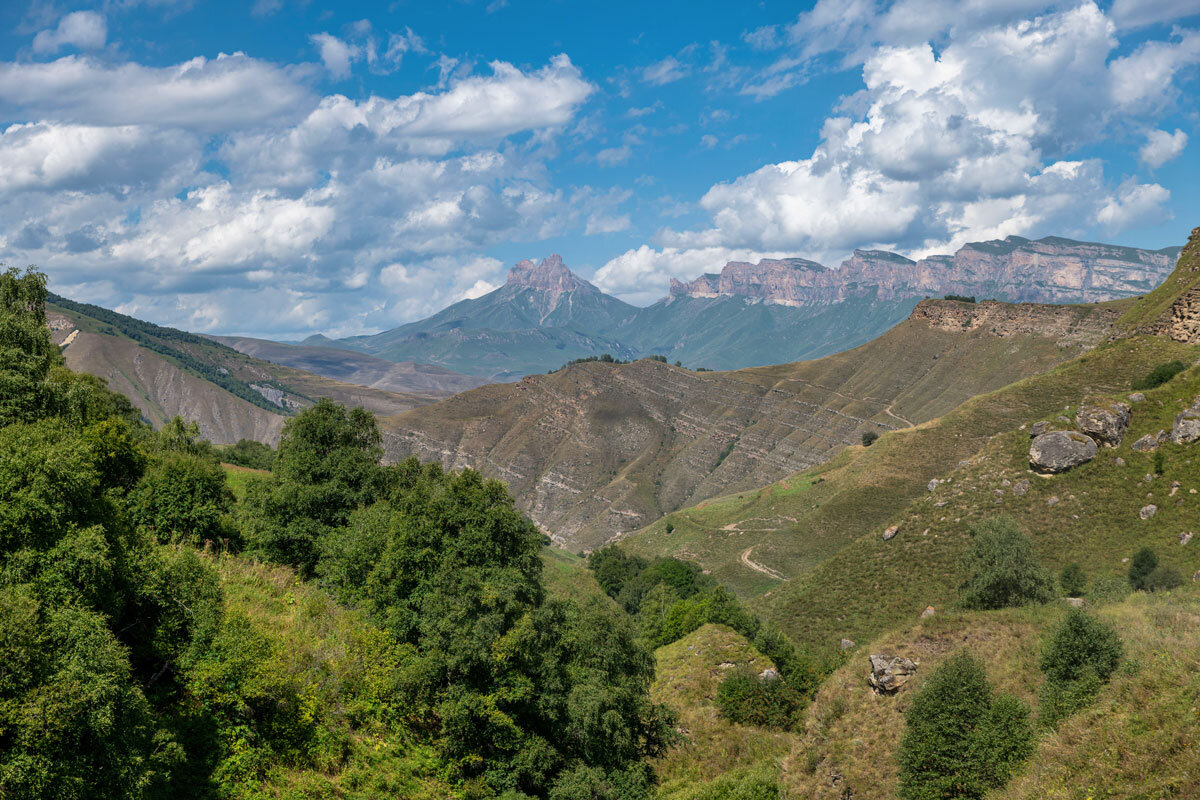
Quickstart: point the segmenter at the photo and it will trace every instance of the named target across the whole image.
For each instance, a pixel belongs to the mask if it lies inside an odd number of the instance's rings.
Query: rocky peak
[[[510,269],[506,285],[552,292],[564,292],[582,289],[596,289],[593,285],[574,274],[564,263],[560,255],[553,254],[539,262],[528,259],[520,261]]]

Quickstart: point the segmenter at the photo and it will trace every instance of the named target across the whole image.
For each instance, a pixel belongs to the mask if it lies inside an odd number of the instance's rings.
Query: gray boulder
[[[867,681],[876,694],[894,694],[899,688],[912,679],[920,663],[904,657],[878,654],[869,655],[871,671]]]
[[[1162,441],[1166,439],[1166,435],[1165,431],[1160,431],[1156,434],[1147,434],[1135,441],[1131,446],[1134,451],[1141,452],[1151,452],[1157,450]]]
[[[1114,447],[1120,444],[1130,421],[1131,411],[1129,404],[1108,400],[1100,400],[1082,404],[1075,415],[1075,423],[1083,433],[1094,439],[1097,443],[1107,447]]]
[[[1185,444],[1200,440],[1200,412],[1194,404],[1193,407],[1186,409],[1178,414],[1175,418],[1171,434],[1171,441],[1177,444]]]
[[[1021,479],[1014,484],[1012,488],[1012,493],[1017,496],[1022,496],[1030,490],[1031,486],[1031,481],[1028,479]]]
[[[1052,429],[1052,423],[1048,421],[1040,421],[1033,424],[1030,429],[1030,436],[1033,438],[1042,434],[1048,432]]]
[[[888,541],[896,536],[898,532],[898,525],[894,525],[887,528],[883,533],[882,537],[883,541]]]
[[[1153,504],[1148,504],[1140,509],[1139,516],[1143,521],[1151,518],[1157,513],[1157,506]]]
[[[1033,469],[1043,474],[1057,474],[1089,461],[1097,455],[1098,449],[1096,442],[1090,437],[1075,431],[1052,431],[1035,437],[1030,445],[1029,460]]]
[[[1129,401],[1133,403],[1139,403],[1145,401],[1145,397],[1144,393],[1139,392],[1135,392],[1128,395]]]

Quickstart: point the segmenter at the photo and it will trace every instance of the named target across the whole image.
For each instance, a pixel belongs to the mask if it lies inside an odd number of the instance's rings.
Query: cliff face
[[[562,544],[590,548],[655,520],[664,513],[721,494],[760,486],[826,460],[869,430],[884,431],[926,421],[944,413],[970,397],[1045,370],[1076,355],[1106,335],[1111,312],[1093,307],[1019,309],[1007,312],[995,304],[964,310],[954,301],[928,301],[912,317],[866,346],[818,360],[725,372],[694,372],[647,359],[627,365],[580,364],[550,375],[531,375],[518,383],[487,386],[380,421],[389,459],[415,455],[454,468],[469,466],[508,482],[520,506]]]
[[[983,295],[1013,301],[1068,303],[1096,302],[1147,293],[1172,271],[1179,248],[1153,251],[1048,237],[1034,241],[1010,235],[1007,239],[968,244],[951,256],[930,256],[917,262],[883,250],[857,250],[835,271],[803,259],[764,260],[755,265],[730,261],[719,275],[706,275],[690,283],[672,281],[671,294],[709,297],[719,294],[741,295],[787,305],[812,305],[838,303],[853,297],[873,296],[883,301],[949,294]]]

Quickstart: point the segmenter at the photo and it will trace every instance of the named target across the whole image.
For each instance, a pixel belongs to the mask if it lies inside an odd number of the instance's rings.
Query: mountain
[[[1110,304],[1066,307],[939,301],[922,301],[909,319],[870,344],[818,360],[728,372],[697,372],[648,359],[625,365],[586,363],[509,384],[488,385],[381,421],[386,452],[394,460],[411,454],[452,467],[471,466],[509,483],[522,508],[559,541],[571,547],[593,547],[669,512],[732,491],[748,490],[826,460],[870,431],[881,432],[916,425],[939,416],[971,397],[1043,371],[1105,340],[1120,312]]]
[[[231,444],[243,438],[275,443],[287,416],[310,405],[321,396],[349,406],[361,406],[381,415],[395,414],[445,396],[445,392],[430,393],[389,391],[347,383],[248,356],[212,339],[156,325],[103,308],[52,295],[47,306],[47,321],[70,369],[105,378],[110,388],[125,395],[155,428],[177,415],[199,424],[202,436],[217,444]]]
[[[211,336],[210,338],[247,355],[336,380],[390,392],[411,393],[432,397],[447,396],[479,386],[486,382],[482,378],[466,375],[441,367],[408,361],[394,362],[334,347],[289,344],[247,337]]]
[[[577,358],[608,352],[622,359],[636,356],[633,350],[607,335],[638,311],[635,307],[607,295],[570,271],[556,254],[537,262],[523,260],[511,268],[505,285],[481,297],[460,301],[428,318],[375,335],[344,338],[331,344],[390,360],[428,363],[495,380],[510,380],[534,372],[543,372]],[[329,346],[332,342],[324,337],[310,337],[303,344]]]
[[[332,341],[322,336],[310,337],[304,344],[355,350],[389,360],[426,362],[494,380],[509,380],[552,369],[577,358],[608,353],[623,361],[653,355],[697,367],[728,370],[822,357],[870,341],[906,318],[921,298],[947,295],[976,296],[1015,302],[1091,303],[1148,293],[1171,272],[1180,247],[1148,250],[1048,237],[1036,241],[1010,235],[1007,239],[967,244],[951,255],[912,260],[883,250],[857,250],[837,270],[800,258],[727,263],[721,270],[685,283],[672,279],[667,297],[642,309],[608,296],[570,271],[556,254],[537,263],[525,260],[511,268],[506,285],[480,298],[461,301],[429,318],[378,334]]]

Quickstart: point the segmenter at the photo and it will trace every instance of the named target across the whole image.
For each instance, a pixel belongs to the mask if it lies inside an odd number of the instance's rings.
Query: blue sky
[[[383,330],[497,286],[513,261],[555,252],[604,289],[641,305],[664,295],[668,279],[719,270],[726,260],[795,254],[835,266],[855,247],[882,247],[914,256],[951,251],[965,242],[1008,235],[1061,235],[1157,248],[1182,243],[1200,218],[1197,80],[1200,69],[1200,6],[1193,0],[1125,0],[1049,3],[1042,0],[848,0],[812,3],[353,2],[109,0],[89,3],[8,2],[0,12],[0,257],[11,265],[37,264],[63,294],[191,330],[294,338],[318,331],[339,335]]]

